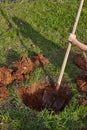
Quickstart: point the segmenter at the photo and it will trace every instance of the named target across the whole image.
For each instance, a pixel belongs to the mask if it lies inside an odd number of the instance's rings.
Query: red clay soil
[[[84,70],[87,71],[87,59],[81,54],[77,54],[74,58],[74,62],[79,68]]]
[[[35,54],[32,59],[34,66],[36,66],[43,67],[44,65],[49,63],[49,60],[42,55],[44,54]]]
[[[11,84],[13,81],[17,83],[21,81],[26,80],[30,78],[29,74],[33,69],[34,66],[43,66],[48,63],[50,62],[41,54],[36,54],[33,58],[33,63],[32,60],[28,57],[22,57],[17,61],[8,66],[8,68],[2,67],[0,69],[0,99],[6,97],[4,96],[8,95],[7,88],[4,87],[7,87],[7,85]]]
[[[8,89],[5,87],[0,87],[0,101],[7,98],[9,95]]]
[[[33,68],[33,64],[30,59],[31,58],[25,57],[21,57],[17,62],[12,65],[11,69],[10,69],[3,67],[0,68],[0,86],[3,87],[1,86],[6,86],[13,82],[14,81],[18,81],[16,82],[24,80],[29,79],[29,77],[28,73],[30,73],[31,72]]]
[[[78,101],[79,104],[82,105],[87,106],[87,99],[81,98],[79,98]]]
[[[55,97],[55,95],[52,97],[51,94],[53,95],[54,90],[54,86],[50,86],[52,85],[45,83],[41,83],[43,84],[33,85],[31,87],[27,88],[23,87],[18,89],[18,94],[21,98],[24,104],[29,107],[38,111],[40,111],[45,108],[51,109],[55,111],[56,112],[62,111],[66,105],[68,105],[69,102],[71,98],[71,92],[69,88],[67,87],[69,86],[65,87],[61,87],[56,96],[56,99]],[[51,101],[50,103],[49,101],[49,106],[45,106],[47,105],[44,103],[43,97],[44,98],[43,96],[45,96],[45,99],[48,98],[52,98],[52,100]],[[46,98],[46,95],[44,95],[44,93],[46,89],[49,89],[49,97],[48,96],[48,94]],[[55,100],[54,101],[54,97],[55,99]]]
[[[82,92],[87,93],[87,73],[82,73],[84,74],[79,75],[76,80],[76,82],[78,89]]]
[[[81,93],[86,93],[87,95],[87,60],[83,55],[79,54],[74,57],[74,62],[79,68],[83,70],[82,74],[79,75],[76,79],[76,83],[78,88]],[[82,105],[87,106],[87,99],[83,98],[79,98],[78,101],[78,103]]]
[[[77,86],[81,92],[87,93],[87,60],[83,55],[79,54],[74,57],[74,62],[79,68],[83,70],[82,74],[81,74],[76,78],[76,82]]]
[[[12,69],[8,69],[3,67],[1,68],[0,69],[0,87],[9,85],[13,80],[11,73],[12,73]]]
[[[47,59],[41,54],[36,54],[33,58],[33,63],[29,57],[21,57],[17,62],[13,63],[9,66],[8,65],[8,68],[3,67],[0,68],[0,86],[6,86],[13,82],[13,81],[18,82],[29,79],[30,78],[29,74],[33,69],[34,66],[43,66],[48,63],[49,63],[48,59]],[[11,69],[7,69],[9,68],[10,68]]]
[[[19,81],[25,80],[30,78],[29,77],[28,73],[30,73],[33,69],[33,64],[30,58],[26,57],[21,57],[17,62],[13,64],[13,74],[12,75],[14,80],[18,82]]]

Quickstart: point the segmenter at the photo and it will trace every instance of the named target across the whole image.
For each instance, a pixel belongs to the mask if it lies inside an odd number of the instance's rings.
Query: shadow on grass
[[[57,64],[58,66],[57,62],[57,59],[61,56],[59,55],[64,55],[65,50],[61,49],[61,51],[59,50],[61,47],[59,44],[55,43],[50,40],[47,39],[38,32],[27,22],[20,19],[16,17],[13,17],[12,19],[15,24],[17,28],[16,29],[17,34],[20,40],[21,44],[28,52],[29,56],[34,54],[35,53],[34,48],[39,48],[41,53],[47,58],[49,59],[52,64]],[[25,42],[24,44],[23,38],[29,39],[31,40],[33,45],[31,45],[27,46]],[[29,50],[29,46],[31,46],[30,48]]]
[[[8,29],[5,31],[9,31],[12,27],[12,25],[8,17],[5,13],[1,7],[0,5],[0,11],[2,15],[5,19],[8,24]]]
[[[6,57],[6,62],[8,65],[17,60],[20,58],[20,54],[18,54],[18,52],[12,49],[9,49],[9,50]]]

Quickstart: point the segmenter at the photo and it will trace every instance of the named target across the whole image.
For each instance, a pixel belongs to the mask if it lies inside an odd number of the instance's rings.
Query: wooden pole
[[[60,86],[64,72],[66,65],[69,55],[71,48],[71,42],[69,42],[66,52],[63,62],[60,73],[57,83],[56,89],[57,91],[60,87]],[[73,34],[75,34],[78,23],[80,17],[81,11],[83,6],[84,0],[80,0],[80,4],[77,14],[74,25],[72,31]]]

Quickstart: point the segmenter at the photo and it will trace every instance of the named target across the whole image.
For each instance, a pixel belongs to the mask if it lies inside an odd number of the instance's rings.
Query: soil
[[[1,67],[0,70],[0,86],[6,86],[13,82],[14,81],[18,83],[18,82],[29,79],[30,78],[29,74],[33,69],[34,66],[40,66],[40,67],[45,65],[45,64],[49,63],[48,59],[47,59],[41,54],[35,54],[33,58],[33,60],[32,60],[28,57],[21,57],[18,61],[14,62],[7,67],[9,68]]]
[[[78,88],[81,93],[86,93],[87,95],[87,57],[86,59],[83,55],[79,54],[74,57],[74,62],[81,70],[82,68],[82,72],[76,79],[76,83]],[[79,98],[78,101],[78,103],[82,105],[87,106],[87,99],[83,98]]]
[[[60,111],[62,111],[69,102],[72,96],[72,94],[70,88],[66,82],[62,82],[59,90],[57,92],[56,88],[55,90],[56,86],[53,87],[52,85],[51,88],[46,88],[44,92],[43,99],[43,106],[47,108],[51,108],[57,112]]]
[[[81,74],[76,78],[76,82],[77,86],[81,92],[87,93],[87,60],[83,55],[79,54],[74,57],[74,62],[79,68],[83,70],[82,74]]]
[[[17,82],[28,79],[31,77],[28,75],[33,69],[33,64],[30,58],[26,57],[22,57],[15,63],[13,63],[13,68],[12,66],[13,71],[12,76],[14,80],[15,81]]]
[[[61,87],[59,91],[58,92],[57,94],[56,92],[56,98],[55,95],[54,86],[50,86],[52,85],[45,83],[41,83],[43,84],[35,84],[28,88],[23,87],[18,89],[18,94],[21,98],[24,104],[29,107],[38,111],[40,111],[45,108],[49,108],[47,109],[52,110],[50,109],[54,110],[56,112],[62,111],[69,102],[71,98],[71,92],[68,86],[66,87]],[[47,105],[47,101],[45,105],[45,101],[46,99],[49,103]],[[45,91],[48,92],[50,93],[46,95]],[[49,91],[46,91],[47,90]]]
[[[78,100],[79,104],[86,106],[87,106],[87,99],[83,98],[79,98]]]
[[[0,69],[0,87],[9,85],[13,80],[11,73],[12,73],[12,69],[8,69],[8,68],[3,67],[1,68]]]
[[[35,66],[39,66],[42,67],[46,64],[49,63],[48,59],[47,59],[41,54],[35,54],[32,59],[32,60],[28,57],[21,57],[18,61],[14,62],[7,67],[8,68],[4,67],[1,67],[0,70],[0,100],[6,98],[4,97],[8,96],[8,91],[6,87],[13,82],[13,81],[17,83],[21,81],[29,79],[30,77],[29,75],[31,71],[32,71]]]
[[[0,87],[0,101],[7,98],[9,96],[9,92],[7,88],[5,87]]]
[[[87,71],[87,59],[81,54],[76,54],[78,55],[74,56],[74,63],[81,69]]]
[[[43,67],[44,65],[49,63],[49,60],[42,55],[44,54],[39,53],[41,54],[35,54],[32,59],[34,67],[35,66]]]
[[[82,92],[87,93],[87,73],[83,73],[77,77],[76,82],[78,89]]]
[[[60,88],[57,93],[56,88],[55,90],[56,86],[53,84],[48,83],[34,84],[30,87],[26,88],[27,87],[23,87],[18,89],[18,93],[22,100],[25,105],[29,107],[38,111],[40,111],[45,108],[49,109],[50,111],[51,109],[55,111],[55,112],[59,112],[63,110],[69,102],[72,96],[71,91],[68,85],[64,82],[62,82]],[[29,75],[31,71],[32,71],[35,66],[43,67],[44,65],[49,63],[49,60],[45,58],[42,54],[35,54],[32,59],[31,59],[27,57],[22,57],[16,62],[11,64],[8,68],[2,67],[0,69],[0,100],[4,99],[9,96],[9,93],[7,88],[6,87],[14,81],[15,82],[19,82],[23,80],[29,79],[30,77]],[[87,93],[87,60],[82,55],[78,54],[79,55],[76,55],[74,59],[74,63],[80,68],[83,70],[83,73],[78,76],[76,80],[76,83],[80,91],[84,93]],[[79,98],[81,99],[78,99],[79,104],[86,105],[87,105],[87,100],[83,98]]]

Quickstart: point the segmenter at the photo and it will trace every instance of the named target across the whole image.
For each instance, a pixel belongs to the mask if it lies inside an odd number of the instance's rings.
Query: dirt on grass
[[[71,92],[69,87],[68,86],[64,87],[60,87],[60,91],[59,89],[58,93],[56,93],[56,98],[55,95],[53,97],[51,96],[50,95],[53,95],[55,89],[53,88],[56,86],[51,86],[51,84],[43,83],[39,84],[34,84],[28,88],[23,87],[18,89],[18,94],[25,105],[29,107],[38,111],[40,111],[45,108],[50,109],[48,110],[52,110],[56,112],[62,111],[68,104],[71,98]],[[52,102],[49,102],[49,106],[46,106],[46,105],[43,99],[44,98],[43,96],[45,96],[45,99],[48,98],[52,98],[52,100],[48,100]],[[44,93],[46,89],[48,89],[49,95],[47,95],[48,96],[44,95]]]
[[[0,101],[7,98],[9,96],[9,92],[7,88],[5,87],[0,87]]]
[[[83,55],[79,54],[74,57],[74,62],[79,68],[83,70],[82,74],[81,74],[76,78],[76,82],[78,89],[82,92],[87,93],[87,60]]]
[[[82,73],[76,78],[76,82],[78,89],[81,93],[83,93],[87,94],[87,57],[86,59],[83,55],[79,54],[74,57],[74,62],[81,70],[82,68]],[[82,97],[78,99],[78,103],[82,105],[87,106],[87,99],[86,99]]]
[[[9,85],[13,80],[13,78],[11,74],[12,73],[12,69],[8,69],[8,68],[3,67],[1,68],[0,69],[0,87]]]
[[[0,86],[6,86],[13,82],[13,81],[18,82],[29,79],[30,78],[29,74],[33,69],[35,66],[43,67],[44,65],[49,63],[49,60],[46,58],[41,54],[35,54],[32,59],[32,60],[28,57],[21,57],[18,61],[14,62],[7,67],[9,68],[1,67],[0,70]]]
[[[87,72],[85,73],[83,72],[82,74],[77,77],[76,82],[78,88],[81,92],[86,93],[87,93]]]
[[[30,78],[30,72],[33,71],[33,70],[35,66],[42,67],[46,64],[50,63],[49,62],[49,60],[42,55],[44,54],[35,54],[31,60],[29,57],[21,57],[18,61],[14,62],[7,67],[8,68],[4,67],[0,67],[0,99],[1,99],[5,97],[7,93],[7,89],[6,87],[13,82],[14,82],[18,83],[22,81],[27,80]]]
[[[81,98],[78,99],[78,103],[82,105],[87,106],[87,99],[81,97]]]
[[[42,55],[44,54],[35,54],[32,59],[33,63],[34,66],[38,66],[43,67],[44,65],[49,63],[49,60]]]
[[[23,80],[29,79],[30,78],[28,74],[33,70],[33,64],[30,58],[26,57],[22,57],[15,63],[13,63],[13,68],[12,66],[13,71],[12,76],[14,80],[14,81],[19,82]]]
[[[60,89],[56,92],[55,87],[56,89],[56,86],[52,84],[48,83],[44,82],[46,83],[34,84],[28,88],[24,87],[18,89],[18,94],[25,105],[29,107],[38,111],[40,111],[45,108],[49,109],[50,110],[52,109],[53,111],[58,112],[62,111],[68,104],[72,96],[70,88],[65,82],[62,82],[61,85]],[[9,93],[7,88],[6,87],[13,82],[13,81],[17,83],[23,80],[29,79],[30,77],[30,73],[34,68],[35,66],[42,67],[46,64],[50,63],[49,62],[49,60],[45,58],[42,54],[35,54],[31,60],[29,57],[22,57],[17,61],[16,62],[11,64],[8,68],[4,67],[1,67],[0,70],[0,100],[4,99],[9,96]],[[78,66],[83,70],[83,73],[77,77],[76,82],[77,85],[80,91],[84,93],[87,93],[87,62],[85,58],[81,55],[76,55],[74,59],[74,63]],[[79,104],[86,105],[87,105],[87,100],[83,98],[79,98],[81,99],[78,99]]]
[[[81,69],[87,71],[87,59],[81,54],[76,54],[78,55],[74,56],[74,63]]]

